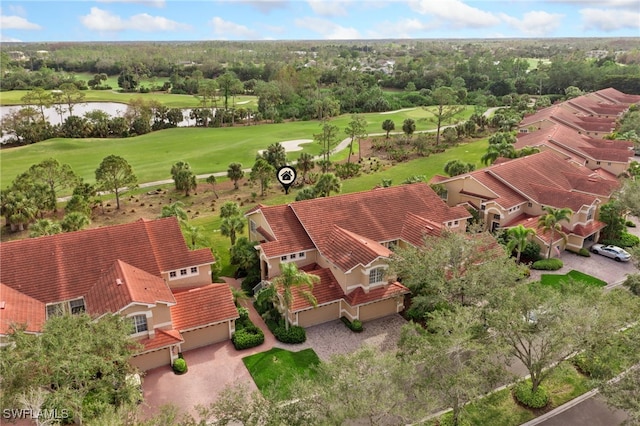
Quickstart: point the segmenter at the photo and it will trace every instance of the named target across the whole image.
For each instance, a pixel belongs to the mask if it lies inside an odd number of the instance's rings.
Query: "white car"
[[[619,247],[612,245],[595,244],[590,248],[593,253],[602,255],[613,259],[620,262],[621,261],[625,262],[630,261],[631,257],[630,253]]]

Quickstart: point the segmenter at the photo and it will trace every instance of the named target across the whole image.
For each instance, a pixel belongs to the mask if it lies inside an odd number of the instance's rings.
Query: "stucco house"
[[[228,284],[211,284],[211,269],[214,259],[209,249],[188,250],[176,218],[166,218],[151,221],[141,220],[126,224],[3,243],[0,248],[0,339],[5,339],[15,325],[22,325],[29,333],[39,333],[47,319],[65,312],[75,313],[86,312],[95,318],[112,314],[118,314],[130,319],[132,324],[132,337],[142,344],[143,349],[131,359],[131,363],[143,370],[169,364],[183,351],[229,339],[235,330],[235,320],[239,316]]]
[[[289,318],[290,323],[305,327],[345,317],[365,321],[400,312],[404,307],[404,295],[410,291],[386,273],[389,258],[395,246],[421,245],[425,235],[439,235],[444,228],[464,233],[470,214],[464,207],[449,207],[425,182],[296,202],[284,205],[270,206],[258,205],[246,213],[249,223],[249,235],[259,253],[262,280],[267,281],[280,274],[280,263],[295,262],[300,269],[320,277],[320,282],[313,287],[313,294],[318,301],[315,308],[296,292]]]
[[[519,133],[514,147],[519,150],[527,146],[538,148],[542,151],[549,150],[557,154],[562,158],[568,157],[592,170],[602,169],[615,176],[619,176],[626,171],[629,167],[634,155],[633,149],[634,145],[631,141],[601,139],[578,133],[564,124],[555,124],[543,130],[530,133]]]
[[[640,103],[640,95],[628,95],[612,88],[607,88],[555,104],[524,117],[518,126],[519,133],[529,133],[548,129],[556,124],[562,124],[572,129],[577,133],[601,139],[615,130],[616,121],[629,109],[630,105]]]
[[[576,250],[591,244],[599,239],[599,234],[605,224],[597,220],[600,206],[608,201],[619,184],[614,175],[602,170],[592,170],[576,162],[568,155],[563,158],[557,153],[548,150],[530,156],[497,163],[484,169],[453,177],[435,176],[431,182],[443,185],[446,190],[444,196],[449,206],[470,206],[478,212],[486,228],[491,231],[520,225],[537,230],[535,238],[542,248],[548,248],[550,244],[560,250],[568,247]],[[550,241],[550,233],[537,228],[538,219],[544,212],[543,207],[562,208],[569,207],[573,213],[569,223],[561,223],[567,236],[566,243],[557,232],[555,241]],[[554,249],[553,256],[559,252]]]

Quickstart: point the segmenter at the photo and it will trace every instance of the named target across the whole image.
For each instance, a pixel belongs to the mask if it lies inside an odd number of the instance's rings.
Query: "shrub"
[[[234,333],[232,337],[232,341],[236,350],[241,350],[250,348],[258,346],[264,342],[264,334],[261,329],[252,324],[244,328],[238,330]]]
[[[592,256],[591,255],[589,251],[585,248],[581,248],[578,250],[576,250],[572,248],[567,248],[566,250],[579,256],[588,257]]]
[[[592,355],[588,357],[585,353],[581,353],[572,358],[572,362],[579,371],[593,379],[608,379],[614,376],[613,370],[610,364],[609,360],[604,360],[600,357]]]
[[[619,239],[604,239],[600,241],[601,244],[608,245],[615,245],[621,247],[632,247],[636,245],[640,244],[640,238],[632,234],[623,231]]]
[[[623,284],[626,287],[634,294],[638,296],[640,296],[640,274],[636,273],[632,274],[629,274]]]
[[[360,320],[356,319],[352,321],[351,321],[347,318],[343,316],[344,317],[341,317],[342,322],[351,330],[355,332],[362,332],[363,330],[362,322]]]
[[[632,227],[632,228],[636,227],[636,224],[632,221],[629,220],[625,222],[625,225],[628,227]]]
[[[534,262],[540,259],[540,253],[541,249],[540,245],[532,241],[528,241],[526,245],[524,250],[522,251],[521,256],[523,259],[527,259],[530,261]]]
[[[177,374],[183,374],[187,372],[188,368],[186,362],[183,358],[177,358],[173,363],[172,367],[174,372]]]
[[[438,426],[452,426],[454,425],[453,418],[453,412],[449,412],[444,414],[438,419]],[[471,426],[472,423],[468,420],[464,418],[460,419],[459,417],[457,425],[460,426]]]
[[[249,318],[249,311],[247,308],[243,307],[239,307],[237,308],[239,315],[239,320],[245,320]]]
[[[514,395],[517,401],[526,406],[532,408],[543,408],[549,403],[549,396],[547,391],[542,386],[538,386],[536,393],[532,392],[531,382],[519,382],[514,389]]]
[[[560,259],[552,258],[550,259],[544,259],[534,262],[531,268],[537,270],[548,270],[553,271],[561,269],[563,267],[563,263]]]
[[[306,333],[305,329],[299,326],[292,326],[287,330],[284,325],[280,325],[273,330],[274,335],[278,341],[285,343],[292,344],[297,344],[302,343],[306,341]]]

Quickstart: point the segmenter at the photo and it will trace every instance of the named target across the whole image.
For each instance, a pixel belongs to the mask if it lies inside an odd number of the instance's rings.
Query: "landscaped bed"
[[[274,348],[270,350],[243,358],[243,361],[259,390],[264,393],[274,392],[272,396],[278,399],[286,399],[290,398],[294,395],[294,391],[290,389],[291,383],[297,375],[308,375],[313,376],[315,372],[314,366],[320,363],[320,359],[313,349],[307,349],[296,352],[293,352],[278,348]]]
[[[562,275],[556,274],[542,274],[540,280],[543,285],[551,286],[555,288],[559,288],[561,282],[566,282],[572,279],[575,281],[583,283],[586,285],[592,286],[603,287],[608,284],[604,281],[592,276],[575,270],[571,270],[566,274]]]

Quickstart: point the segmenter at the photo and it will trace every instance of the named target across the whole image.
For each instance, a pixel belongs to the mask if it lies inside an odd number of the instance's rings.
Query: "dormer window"
[[[80,314],[85,312],[85,306],[83,298],[76,299],[47,305],[46,310],[47,318],[51,318],[55,316],[59,316],[63,315],[67,313],[74,314]]]
[[[136,315],[132,317],[131,316],[131,320],[133,325],[133,330],[132,334],[136,334],[140,333],[145,332],[148,330],[147,319],[146,315],[142,314],[143,315]]]
[[[169,271],[168,275],[170,280],[185,278],[195,275],[198,275],[199,271],[199,269],[196,265],[192,267],[179,269],[180,270]]]
[[[385,270],[385,268],[380,267],[378,268],[372,269],[369,273],[369,284],[375,284],[383,282],[384,278]]]

